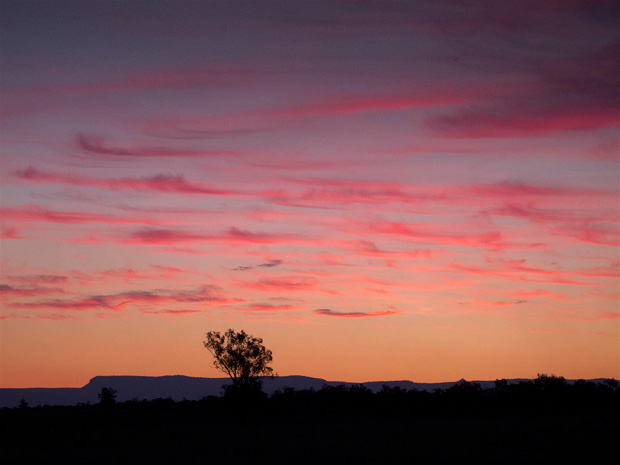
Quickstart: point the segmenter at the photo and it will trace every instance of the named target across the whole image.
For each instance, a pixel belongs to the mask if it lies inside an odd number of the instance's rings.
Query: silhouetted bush
[[[104,387],[98,395],[99,401],[101,405],[108,406],[116,403],[117,392],[115,389]]]

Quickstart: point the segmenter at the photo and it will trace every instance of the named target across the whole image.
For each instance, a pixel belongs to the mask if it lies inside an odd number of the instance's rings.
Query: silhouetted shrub
[[[117,392],[115,389],[104,387],[98,395],[99,401],[101,405],[111,405],[116,403]]]

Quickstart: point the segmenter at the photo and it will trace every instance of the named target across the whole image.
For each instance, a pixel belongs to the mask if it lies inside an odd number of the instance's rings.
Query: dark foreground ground
[[[411,417],[394,414],[363,415],[350,413],[328,415],[298,414],[274,414],[221,416],[198,411],[190,415],[169,411],[87,411],[76,409],[65,413],[55,409],[33,410],[26,412],[13,411],[2,415],[3,458],[9,463],[35,464],[48,462],[95,464],[128,462],[141,463],[203,463],[250,464],[255,463],[310,464],[453,463],[603,463],[619,456],[618,444],[620,417],[612,414],[506,413],[421,413]]]
[[[620,416],[616,394],[607,389],[602,396],[582,396],[579,405],[574,402],[577,397],[548,396],[542,388],[528,397],[506,396],[497,390],[489,393],[465,386],[458,390],[432,394],[396,391],[373,395],[365,391],[341,390],[295,393],[247,402],[222,398],[178,402],[162,399],[150,402],[127,402],[118,404],[4,409],[0,410],[3,463],[29,464],[54,463],[104,464],[111,463],[181,464],[426,464],[454,463],[495,464],[598,464],[615,463],[619,456]]]

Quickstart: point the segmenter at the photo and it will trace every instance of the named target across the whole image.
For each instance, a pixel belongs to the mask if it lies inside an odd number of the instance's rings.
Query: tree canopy
[[[272,352],[264,347],[262,338],[257,338],[247,334],[243,330],[239,332],[230,329],[223,334],[215,331],[206,332],[206,339],[203,343],[205,347],[214,357],[213,366],[229,376],[235,389],[244,390],[260,387],[262,378],[275,376],[273,370],[269,365],[272,361]]]
[[[101,405],[110,405],[116,402],[117,391],[113,388],[103,387],[101,391],[98,395],[99,400]]]

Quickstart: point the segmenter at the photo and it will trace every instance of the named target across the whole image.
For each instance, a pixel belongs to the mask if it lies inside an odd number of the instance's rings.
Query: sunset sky
[[[620,377],[620,3],[611,0],[315,1],[0,1],[1,57],[0,387],[79,387],[98,374],[219,376],[202,344],[206,331],[235,328],[263,338],[279,375],[303,375],[354,382],[407,379],[420,382],[529,377],[545,372],[572,378]]]

